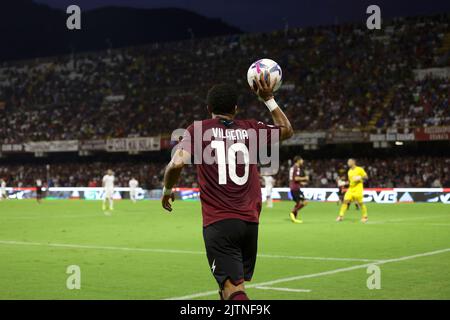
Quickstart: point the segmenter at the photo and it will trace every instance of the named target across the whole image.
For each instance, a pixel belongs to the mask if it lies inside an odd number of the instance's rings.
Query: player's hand
[[[273,90],[275,86],[276,82],[272,83],[271,82],[270,77],[270,73],[266,72],[263,73],[262,72],[259,79],[257,79],[253,80],[254,84],[253,89],[257,95],[265,101],[266,101],[270,100],[274,98],[273,94]]]
[[[173,192],[169,195],[163,195],[162,199],[161,197],[162,206],[164,209],[170,212],[173,210],[172,207],[170,200],[173,202],[175,201],[175,196]]]

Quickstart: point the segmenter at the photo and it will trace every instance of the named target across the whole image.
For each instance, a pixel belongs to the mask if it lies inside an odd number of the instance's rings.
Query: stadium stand
[[[89,139],[126,136],[132,134],[146,136],[170,132],[204,116],[204,98],[209,87],[218,81],[236,83],[242,91],[241,108],[242,117],[259,117],[263,120],[269,116],[256,103],[245,83],[245,73],[249,64],[263,54],[274,58],[284,69],[285,88],[279,94],[280,104],[284,106],[296,130],[338,129],[360,129],[365,130],[392,126],[413,127],[424,125],[450,125],[450,109],[448,105],[448,78],[416,80],[414,70],[420,69],[449,67],[448,36],[450,31],[448,14],[436,17],[404,18],[391,21],[384,29],[372,36],[367,36],[362,25],[347,25],[317,28],[293,29],[288,32],[243,35],[112,50],[15,63],[4,63],[0,69],[0,101],[5,102],[0,112],[0,142],[14,143],[32,140]],[[356,108],[356,113],[348,113],[349,108]]]
[[[17,165],[0,168],[0,177],[4,177],[8,181],[8,185],[17,187],[32,186],[36,179],[47,179],[49,186],[64,187],[70,187],[101,186],[101,179],[107,169],[111,168],[115,172],[118,186],[127,186],[131,177],[136,177],[144,188],[151,189],[160,187],[164,169],[164,164],[160,163],[136,162],[119,162],[111,163],[97,162],[81,164],[79,162],[50,165],[47,169],[47,165]],[[359,163],[364,166],[370,178],[367,183],[367,187],[382,187],[386,188],[399,187],[450,187],[450,159],[443,157],[403,157],[405,158],[369,159],[360,159]],[[310,187],[335,187],[339,170],[346,164],[346,159],[332,159],[328,160],[316,160],[307,162],[306,169],[311,178]],[[196,179],[194,166],[188,166],[184,172],[179,187],[198,187]],[[281,164],[279,172],[275,177],[277,186],[283,187],[289,184],[288,178],[289,162],[285,161]]]
[[[193,121],[206,117],[205,98],[208,88],[219,81],[234,83],[241,91],[239,116],[269,121],[267,110],[258,103],[246,84],[245,73],[251,62],[262,56],[268,56],[279,62],[284,71],[284,85],[276,96],[297,132],[311,132],[322,130],[329,132],[344,131],[375,133],[392,128],[407,130],[450,125],[449,89],[450,47],[450,15],[402,18],[386,22],[385,27],[368,37],[363,25],[354,24],[313,28],[302,28],[268,33],[239,35],[84,53],[25,61],[0,63],[0,144],[20,144],[32,141],[85,140],[168,135],[175,129],[184,128]],[[379,187],[407,186],[412,187],[450,186],[449,158],[402,157],[387,160],[361,159],[371,178],[368,185]],[[88,164],[79,162],[52,164],[49,170],[43,165],[6,164],[0,166],[0,175],[16,186],[33,185],[36,178],[45,177],[50,185],[77,186],[98,185],[99,178],[110,165],[99,160]],[[125,161],[113,165],[122,186],[134,174],[147,188],[160,187],[162,164],[147,162]],[[336,169],[344,159],[328,159],[311,162],[312,186],[335,186]],[[192,167],[183,176],[183,186],[196,186]],[[286,161],[277,177],[277,185],[287,186]]]

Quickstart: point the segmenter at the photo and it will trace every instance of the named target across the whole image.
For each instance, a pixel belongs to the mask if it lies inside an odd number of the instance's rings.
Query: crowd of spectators
[[[163,172],[163,164],[157,163],[125,162],[110,164],[103,162],[79,163],[61,163],[49,165],[22,165],[24,164],[16,165],[0,166],[0,176],[7,181],[8,186],[21,187],[34,187],[37,179],[44,181],[49,187],[102,187],[102,179],[108,169],[112,169],[116,178],[115,185],[120,186],[127,187],[129,180],[133,177],[139,181],[141,186],[149,189],[161,187],[161,179]]]
[[[450,67],[449,53],[445,45],[450,33],[449,15],[429,17],[403,18],[384,23],[382,30],[368,30],[364,24],[294,29],[269,33],[240,35],[109,50],[21,62],[0,63],[0,143],[20,143],[25,141],[122,137],[135,134],[145,136],[168,133],[177,128],[185,127],[194,120],[206,117],[205,98],[208,88],[218,82],[234,83],[241,91],[240,116],[270,121],[268,112],[251,93],[246,82],[246,70],[251,63],[261,57],[271,57],[283,67],[285,84],[276,96],[294,125],[295,130],[342,129],[368,129],[376,119],[375,127],[450,125],[450,111],[448,98],[449,84],[447,78],[419,80],[415,78],[413,69]]]
[[[369,178],[365,184],[366,187],[380,188],[407,187],[450,187],[450,158],[446,157],[403,157],[401,158],[386,158],[382,159],[370,158],[366,158],[358,159],[358,165],[362,166],[368,174]],[[347,178],[347,174],[346,159],[324,159],[318,160],[305,161],[305,165],[306,171],[310,178],[310,182],[307,186],[316,187],[336,187],[336,180],[340,177]],[[289,180],[287,173],[291,164],[290,162],[284,162],[275,178],[278,186],[288,186]]]
[[[0,178],[4,178],[9,186],[20,187],[34,186],[36,179],[41,179],[47,182],[49,186],[74,187],[101,187],[101,180],[107,169],[111,169],[115,172],[117,186],[127,186],[130,179],[134,177],[139,181],[141,186],[148,189],[161,188],[165,163],[123,162],[107,164],[103,162],[84,163],[68,163],[53,165],[22,165],[0,166]],[[450,187],[450,159],[442,157],[404,157],[400,158],[373,159],[358,159],[360,165],[364,167],[369,177],[365,187]],[[346,177],[346,159],[341,159],[306,160],[305,165],[306,172],[310,178],[309,187],[335,187],[337,177],[342,176]],[[185,166],[180,182],[178,187],[198,187],[195,166]],[[281,164],[279,171],[275,176],[276,186],[285,187],[289,186],[289,169],[292,163],[286,161]]]
[[[283,69],[284,84],[277,94],[277,99],[291,121],[295,130],[366,130],[391,127],[416,127],[450,125],[449,80],[445,77],[417,77],[416,70],[450,67],[450,15],[426,17],[402,18],[384,22],[382,30],[368,30],[364,24],[356,24],[311,28],[301,28],[257,34],[249,34],[151,45],[0,64],[0,144],[43,140],[94,139],[135,135],[148,136],[170,133],[176,128],[186,128],[192,121],[207,117],[205,99],[208,88],[219,82],[234,83],[240,91],[239,117],[270,121],[270,114],[249,90],[246,80],[247,67],[262,56],[277,60]],[[44,165],[0,165],[0,177],[5,178],[9,186],[33,186],[36,179],[42,179],[51,186],[101,186],[101,179],[108,167],[115,171],[118,185],[126,187],[131,176],[137,178],[142,186],[149,189],[161,187],[164,164],[124,160],[120,163],[79,162]],[[386,159],[360,159],[369,175],[368,187],[450,187],[450,160],[445,158],[405,157]],[[311,179],[309,187],[333,187],[339,172],[345,172],[345,159],[307,160],[306,167]],[[197,187],[195,168],[189,165],[183,173],[180,186]],[[276,177],[276,186],[287,186],[290,162],[283,162]]]

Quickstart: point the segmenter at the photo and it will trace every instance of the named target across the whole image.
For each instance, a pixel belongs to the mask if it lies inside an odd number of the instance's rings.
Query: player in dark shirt
[[[289,175],[291,195],[295,205],[290,214],[291,221],[294,223],[303,223],[303,221],[298,218],[298,212],[308,204],[303,193],[301,190],[302,186],[306,185],[309,180],[309,178],[306,174],[303,168],[304,160],[300,156],[294,157],[294,165],[290,168]]]
[[[178,180],[183,166],[193,161],[197,169],[203,220],[203,234],[208,261],[212,272],[220,288],[219,293],[221,298],[227,300],[248,300],[243,281],[251,281],[256,261],[259,217],[262,203],[261,188],[257,166],[257,157],[261,149],[279,147],[276,143],[292,136],[293,130],[290,123],[273,98],[273,88],[275,84],[270,82],[270,74],[255,81],[255,90],[258,96],[264,100],[272,115],[274,125],[270,125],[254,120],[234,120],[237,110],[237,94],[233,87],[228,85],[216,85],[208,92],[207,103],[211,119],[194,122],[186,131],[165,171],[162,205],[165,210],[172,211],[172,206],[170,200],[174,201],[174,195],[171,190]]]
[[[338,189],[338,194],[339,200],[336,204],[341,205],[343,203],[344,199],[345,191],[348,185],[348,181],[346,179],[345,175],[340,175],[336,181]]]

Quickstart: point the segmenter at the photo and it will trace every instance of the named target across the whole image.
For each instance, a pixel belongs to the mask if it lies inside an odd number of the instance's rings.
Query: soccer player
[[[40,204],[41,204],[43,196],[43,183],[41,179],[37,179],[36,182],[36,201]]]
[[[136,203],[136,188],[137,188],[139,184],[137,180],[133,177],[132,178],[129,182],[130,194],[130,200],[134,203]]]
[[[4,179],[0,179],[0,201],[4,199],[7,199],[6,188],[6,181]]]
[[[273,208],[272,189],[275,182],[275,179],[270,175],[262,175],[266,192],[266,204],[267,208]]]
[[[113,171],[110,169],[108,169],[106,175],[103,177],[102,182],[102,186],[104,189],[105,195],[103,201],[103,205],[102,207],[103,211],[112,211],[114,210],[113,206],[114,184],[115,179]]]
[[[309,180],[309,176],[307,176],[303,168],[304,160],[299,156],[294,157],[294,165],[290,168],[289,175],[291,195],[295,204],[290,214],[290,218],[293,223],[299,224],[303,223],[302,219],[298,219],[298,213],[301,209],[307,205],[303,192],[301,191],[301,187],[306,185]]]
[[[361,222],[366,223],[368,220],[367,212],[367,208],[363,201],[363,182],[368,178],[367,174],[363,168],[356,165],[356,159],[350,158],[347,163],[349,168],[348,173],[349,188],[345,194],[344,198],[344,202],[340,208],[339,214],[336,220],[338,222],[342,221],[347,210],[351,202],[355,202],[360,208],[362,213],[362,217]]]
[[[336,181],[338,188],[339,191],[338,192],[339,201],[337,203],[338,205],[342,205],[344,198],[345,193],[344,191],[346,186],[348,185],[348,181],[346,181],[345,176],[339,176]]]
[[[232,86],[224,84],[212,87],[208,93],[207,100],[208,110],[213,119],[194,122],[186,131],[165,171],[162,205],[165,210],[172,211],[172,205],[170,200],[174,201],[174,195],[171,190],[178,180],[184,165],[189,162],[192,154],[197,168],[203,219],[203,234],[208,261],[213,275],[218,283],[220,298],[226,300],[248,300],[243,281],[251,281],[256,262],[259,218],[262,204],[261,186],[256,162],[248,160],[261,148],[278,147],[276,143],[292,136],[293,132],[290,122],[274,100],[273,93],[274,84],[270,80],[270,75],[266,74],[255,82],[255,90],[258,96],[264,100],[271,113],[274,125],[270,125],[254,120],[236,120],[238,94]],[[205,160],[205,154],[214,158]],[[253,144],[257,150],[248,147]]]

